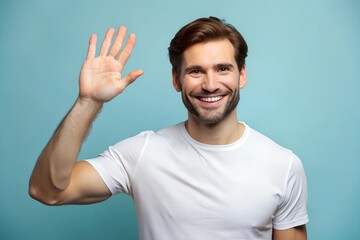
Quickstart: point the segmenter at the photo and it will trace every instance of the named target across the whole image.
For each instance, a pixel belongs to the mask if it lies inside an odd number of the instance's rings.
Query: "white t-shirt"
[[[307,204],[307,189],[305,173],[300,160],[290,151],[280,146],[268,138],[246,125],[244,135],[237,141],[228,145],[209,145],[198,142],[189,135],[183,123],[154,132],[148,131],[124,140],[111,147],[97,158],[88,160],[99,173],[110,190],[114,194],[123,192],[131,195],[135,203],[139,226],[139,240],[181,240],[242,239],[246,240],[259,239],[272,239],[272,228],[282,230],[308,223]]]

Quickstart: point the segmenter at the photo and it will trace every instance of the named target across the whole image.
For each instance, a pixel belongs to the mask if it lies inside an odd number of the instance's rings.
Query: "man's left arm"
[[[296,155],[292,154],[292,161],[290,170],[287,176],[285,193],[282,201],[278,208],[275,212],[273,222],[273,240],[306,240],[307,238],[306,223],[308,222],[307,203],[308,199],[306,178],[304,169],[300,159]]]
[[[273,240],[307,240],[307,236],[306,225],[301,225],[299,226],[284,230],[278,230],[274,229],[273,232]]]

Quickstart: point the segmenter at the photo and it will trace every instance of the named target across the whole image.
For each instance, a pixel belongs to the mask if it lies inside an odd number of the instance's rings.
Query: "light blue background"
[[[137,227],[135,209],[129,196],[118,195],[105,202],[96,205],[48,207],[30,199],[27,193],[28,180],[37,157],[60,121],[72,105],[77,95],[77,78],[86,53],[88,39],[91,33],[97,33],[100,40],[109,26],[116,27],[122,24],[137,34],[138,40],[134,53],[127,66],[126,71],[141,67],[146,74],[104,108],[81,152],[80,158],[94,157],[108,146],[146,129],[158,129],[186,119],[186,113],[179,96],[171,87],[171,69],[167,57],[167,48],[170,40],[179,28],[190,21],[200,17],[212,15],[224,18],[238,28],[247,40],[249,47],[249,56],[247,60],[248,83],[241,93],[241,101],[239,107],[239,118],[284,146],[293,150],[302,160],[308,177],[310,221],[308,225],[309,239],[346,240],[360,239],[360,157],[360,1],[354,0],[322,1],[247,1],[233,0],[211,1],[201,0],[157,1],[137,0],[121,1],[1,1],[0,6],[0,102],[1,106],[0,121],[1,130],[0,191],[0,239],[137,239]]]

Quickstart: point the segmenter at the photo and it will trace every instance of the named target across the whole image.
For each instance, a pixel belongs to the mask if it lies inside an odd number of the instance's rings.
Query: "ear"
[[[174,89],[178,92],[182,91],[181,90],[181,86],[180,81],[177,76],[176,72],[173,68],[172,71],[172,81]]]
[[[246,65],[244,65],[241,70],[240,72],[240,76],[238,77],[240,77],[239,86],[240,89],[244,87],[245,87],[247,81],[246,78]]]

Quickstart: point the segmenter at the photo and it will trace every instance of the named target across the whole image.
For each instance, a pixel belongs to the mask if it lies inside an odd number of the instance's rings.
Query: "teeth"
[[[210,102],[214,102],[218,101],[222,99],[222,96],[218,96],[216,97],[206,97],[200,98],[201,101]]]

